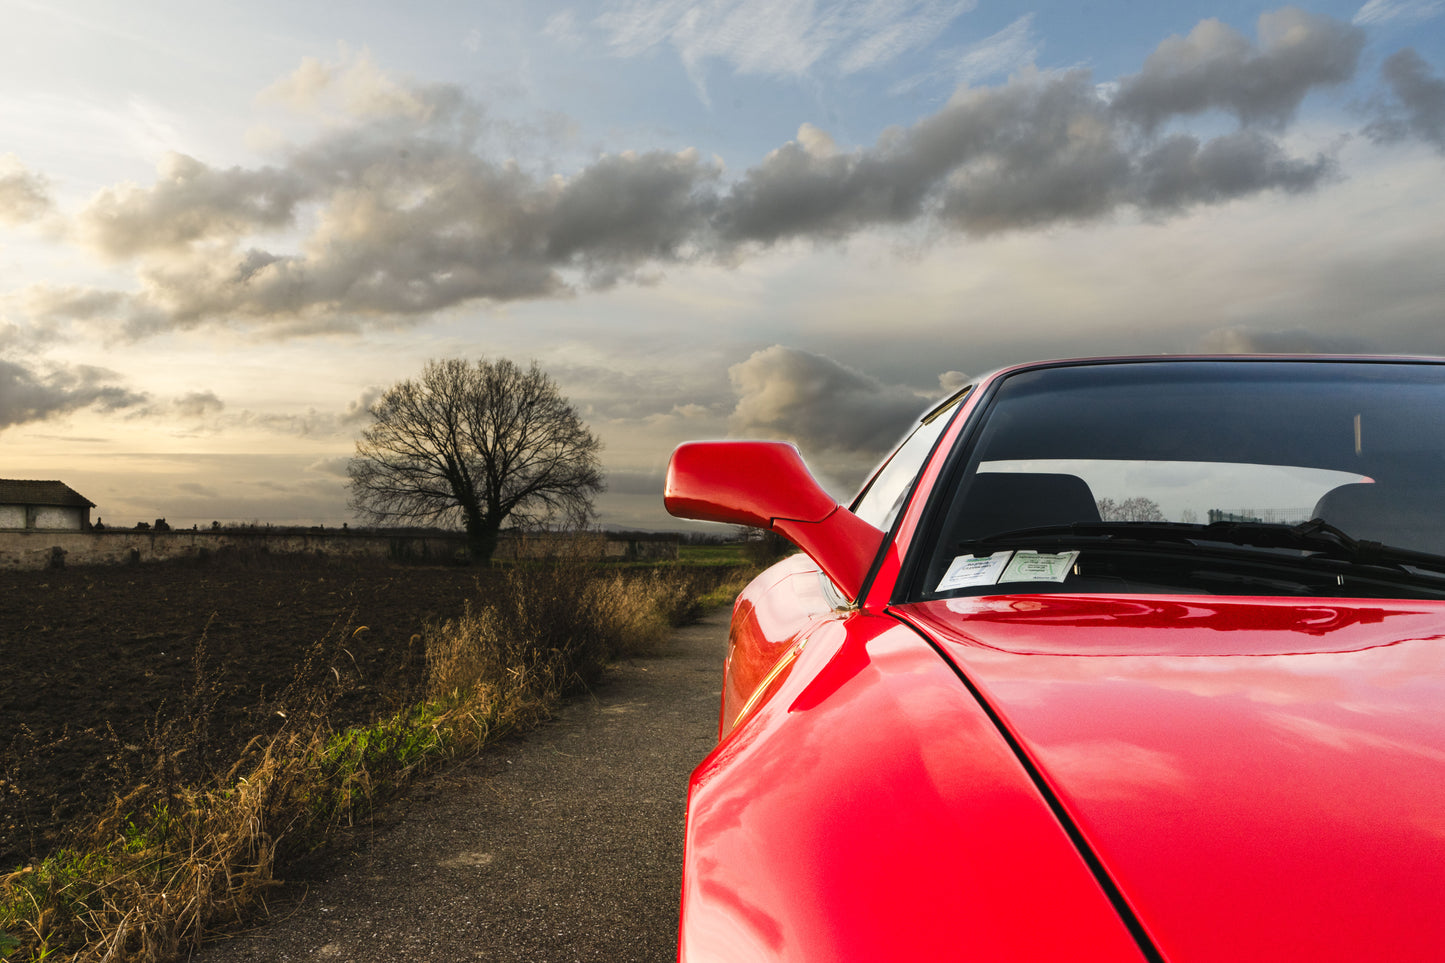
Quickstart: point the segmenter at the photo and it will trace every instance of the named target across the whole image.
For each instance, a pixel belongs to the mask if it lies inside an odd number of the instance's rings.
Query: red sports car
[[[1198,963],[1445,960],[1445,361],[1263,357],[1073,360],[1015,367],[985,377],[928,413],[847,508],[822,491],[792,446],[775,442],[695,442],[679,447],[670,464],[665,502],[673,515],[774,529],[803,550],[755,579],[735,606],[724,678],[719,744],[691,777],[679,957],[687,961],[1140,960]]]

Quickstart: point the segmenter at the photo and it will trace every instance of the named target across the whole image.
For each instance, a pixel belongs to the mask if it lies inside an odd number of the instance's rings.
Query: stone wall
[[[450,562],[466,544],[461,535],[384,535],[334,532],[298,533],[245,532],[108,530],[99,532],[61,531],[0,531],[0,569],[38,569],[52,566],[109,565],[204,557],[223,552],[258,554],[310,554],[349,558],[372,558],[424,562]]]

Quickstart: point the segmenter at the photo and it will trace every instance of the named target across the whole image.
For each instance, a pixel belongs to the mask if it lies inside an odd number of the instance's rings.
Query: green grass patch
[[[732,566],[741,567],[751,565],[751,560],[747,557],[746,546],[742,542],[717,545],[680,545],[678,561],[684,564],[716,566]]]

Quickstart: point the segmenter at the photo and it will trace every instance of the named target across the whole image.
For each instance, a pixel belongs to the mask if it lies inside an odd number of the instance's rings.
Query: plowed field
[[[394,706],[414,692],[425,670],[422,648],[411,640],[427,620],[459,615],[466,599],[480,597],[488,574],[475,569],[409,567],[278,557],[254,559],[215,559],[209,564],[74,568],[37,572],[0,572],[0,873],[50,848],[66,820],[102,806],[155,756],[158,732],[187,730],[182,770],[199,775],[274,724],[278,697],[322,641],[322,658],[306,671],[345,676],[348,690],[331,719],[341,726]]]

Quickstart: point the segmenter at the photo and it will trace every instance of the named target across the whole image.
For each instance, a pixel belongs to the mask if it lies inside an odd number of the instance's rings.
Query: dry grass
[[[297,671],[297,682],[274,702],[281,729],[248,745],[227,773],[198,785],[187,778],[184,757],[205,734],[204,718],[193,718],[186,732],[157,731],[152,771],[102,818],[76,830],[73,843],[37,863],[0,878],[0,960],[166,961],[201,943],[207,931],[266,915],[266,899],[287,859],[324,845],[338,826],[352,823],[407,783],[419,771],[439,761],[476,752],[499,735],[540,722],[565,692],[588,685],[613,658],[656,651],[672,627],[697,615],[704,601],[742,588],[739,573],[693,568],[613,571],[564,562],[512,570],[496,596],[468,607],[463,617],[428,626],[414,643],[425,646],[428,674],[427,698],[371,725],[336,731],[328,723],[328,711],[345,687],[345,676],[334,667],[349,655],[345,646],[365,628],[339,630],[317,645]]]

